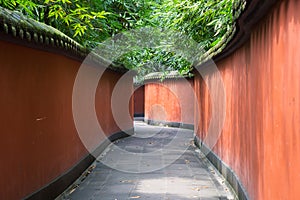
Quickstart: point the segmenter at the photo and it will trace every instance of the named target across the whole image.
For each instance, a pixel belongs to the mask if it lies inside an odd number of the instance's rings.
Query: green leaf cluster
[[[233,0],[221,0],[217,1],[213,0],[164,0],[160,8],[153,11],[152,17],[152,21],[158,26],[162,27],[166,27],[170,29],[175,29],[183,32],[194,40],[201,44],[201,47],[206,50],[216,45],[227,31],[230,31],[232,27],[232,14]]]
[[[12,10],[16,10],[21,12],[29,17],[46,24],[54,27],[65,33],[67,35],[73,38],[83,45],[89,48],[93,48],[92,47],[90,40],[106,39],[105,37],[101,38],[93,38],[88,35],[92,35],[101,34],[102,27],[104,27],[106,23],[106,16],[110,14],[110,13],[103,10],[98,10],[94,9],[90,6],[88,1],[72,0],[0,0],[0,4],[1,6]],[[110,36],[106,33],[106,37]]]
[[[146,26],[158,27],[164,29],[175,30],[185,35],[199,43],[199,51],[203,49],[207,50],[217,45],[221,40],[225,33],[231,30],[233,22],[232,13],[233,0],[126,0],[0,0],[0,6],[13,10],[18,10],[29,17],[54,27],[58,29],[74,39],[87,48],[91,50],[99,44],[107,39],[121,32]],[[188,73],[191,68],[191,62],[184,59],[173,52],[169,52],[160,48],[150,49],[144,48],[142,49],[135,49],[131,52],[127,53],[115,61],[124,64],[127,68],[136,70],[142,75],[156,71],[171,71],[176,70],[182,73]]]
[[[180,32],[191,39],[199,43],[198,50],[204,53],[218,44],[222,39],[225,33],[232,30],[233,22],[232,12],[233,0],[221,0],[217,1],[213,0],[163,0],[159,1],[149,1],[145,12],[144,17],[140,17],[136,23],[136,27],[143,26],[150,26],[159,27],[164,30],[172,30]],[[119,62],[123,63],[129,68],[134,68],[142,75],[152,72],[161,71],[166,72],[175,70],[180,72],[182,74],[188,74],[191,69],[191,65],[193,64],[193,60],[186,60],[173,52],[167,52],[163,49],[158,48],[154,49],[144,49],[127,54],[120,58]]]

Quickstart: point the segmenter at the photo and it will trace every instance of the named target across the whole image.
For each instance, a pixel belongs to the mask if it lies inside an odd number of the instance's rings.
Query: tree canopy
[[[29,17],[54,27],[71,37],[90,50],[105,40],[121,32],[146,26],[158,27],[177,31],[186,35],[198,43],[200,48],[207,50],[217,45],[226,32],[232,28],[233,19],[232,14],[233,0],[161,0],[57,0],[0,0],[0,6],[13,10],[18,10]],[[145,49],[134,50],[118,58],[117,62],[122,62],[128,69],[136,69],[142,76],[150,72],[161,71],[170,71],[177,70],[182,73],[187,73],[191,68],[191,63],[172,52],[168,52],[162,49]]]

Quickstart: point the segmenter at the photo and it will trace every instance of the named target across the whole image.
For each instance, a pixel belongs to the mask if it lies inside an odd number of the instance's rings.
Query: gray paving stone
[[[203,156],[200,156],[191,142],[193,135],[190,130],[171,128],[150,126],[138,121],[135,130],[135,136],[119,140],[112,145],[108,147],[106,153],[99,157],[98,161],[94,163],[95,167],[93,171],[81,182],[81,178],[73,184],[79,186],[74,189],[72,186],[56,199],[69,199],[80,200],[84,199],[99,200],[129,200],[136,199],[140,200],[144,199],[159,200],[182,200],[195,199],[200,200],[233,199],[234,195],[226,184],[219,182],[224,179],[218,177],[218,173],[210,174],[212,167],[208,166],[208,162],[203,160]],[[170,144],[176,139],[176,143],[170,149]],[[127,152],[131,152],[131,156],[128,156]],[[121,149],[126,151],[118,151]]]

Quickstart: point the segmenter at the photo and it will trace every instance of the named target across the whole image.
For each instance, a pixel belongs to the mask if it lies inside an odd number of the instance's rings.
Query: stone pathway
[[[135,135],[115,142],[106,149],[83,175],[67,190],[57,199],[88,200],[129,200],[133,199],[144,200],[186,200],[190,199],[205,200],[219,200],[236,199],[230,188],[221,176],[216,171],[201,152],[193,145],[193,131],[184,129],[173,128],[154,126],[150,126],[142,122],[135,122]]]

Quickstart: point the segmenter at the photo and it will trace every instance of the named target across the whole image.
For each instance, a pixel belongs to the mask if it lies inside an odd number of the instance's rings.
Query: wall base
[[[140,121],[144,122],[144,117],[134,117],[134,121]]]
[[[196,146],[201,149],[201,151],[205,154],[208,159],[216,168],[223,176],[228,182],[231,186],[240,200],[248,200],[250,199],[247,193],[247,192],[240,181],[238,177],[230,167],[226,164],[212,151],[198,138],[200,137],[195,136],[194,141]]]
[[[178,122],[172,122],[164,121],[154,120],[148,119],[144,119],[144,123],[145,122],[150,125],[160,125],[172,127],[181,128],[192,130],[194,130],[194,126],[193,124],[189,124]]]
[[[144,113],[134,113],[134,117],[144,117]]]

